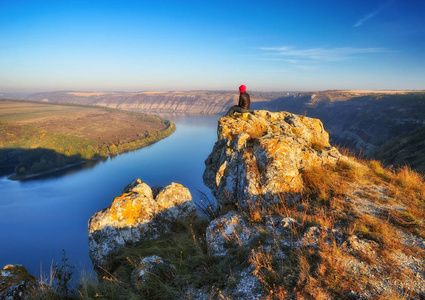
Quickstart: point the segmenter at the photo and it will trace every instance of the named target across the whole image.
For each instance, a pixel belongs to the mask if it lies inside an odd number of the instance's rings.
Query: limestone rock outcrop
[[[246,217],[241,212],[231,211],[226,214],[210,222],[206,230],[206,240],[209,254],[218,257],[224,257],[228,255],[230,247],[237,247],[254,248],[260,245],[267,247],[271,247],[278,240],[281,245],[288,247],[298,247],[301,245],[292,239],[291,232],[294,228],[301,226],[295,219],[289,217],[269,216],[265,216],[263,222],[259,223],[253,223],[248,221]]]
[[[192,201],[192,197],[188,189],[177,183],[172,183],[166,187],[160,190],[158,194],[154,197],[151,188],[139,179],[136,179],[127,186],[123,191],[122,195],[114,199],[110,207],[100,211],[90,218],[88,223],[89,235],[89,242],[90,258],[95,266],[105,264],[108,255],[116,253],[126,244],[132,244],[139,241],[157,238],[161,234],[169,231],[172,223],[179,219],[184,219],[196,213],[196,207]]]
[[[301,174],[302,170],[314,165],[327,164],[334,164],[341,160],[349,160],[348,158],[340,154],[336,148],[330,146],[328,133],[324,130],[322,122],[319,120],[285,112],[274,113],[260,110],[251,113],[237,114],[232,117],[226,116],[220,119],[218,125],[218,139],[211,153],[205,162],[206,168],[203,175],[204,182],[211,190],[217,201],[219,207],[237,202],[240,207],[245,207],[259,200],[270,202],[278,201],[281,196],[287,199],[296,199],[303,188],[303,183]]]
[[[223,216],[210,222],[210,223],[206,230],[206,239],[208,246],[208,254],[221,257],[228,255],[228,248],[226,244],[234,243],[235,245],[246,246],[258,235],[258,231],[254,228],[250,228],[247,220],[240,214],[234,211],[232,211]]]
[[[35,296],[40,294],[41,289],[41,285],[39,280],[30,274],[28,272],[24,266],[20,265],[6,265],[0,272],[0,299],[14,300],[15,299],[30,299]]]
[[[146,257],[142,259],[137,267],[133,270],[131,275],[131,279],[133,286],[137,289],[146,284],[149,278],[156,278],[160,276],[166,276],[169,278],[173,277],[175,273],[175,268],[174,266],[163,261],[161,257],[154,255],[152,256]]]

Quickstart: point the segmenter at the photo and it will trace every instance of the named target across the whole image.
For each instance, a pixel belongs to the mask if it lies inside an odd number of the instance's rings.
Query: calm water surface
[[[171,136],[151,146],[117,156],[96,164],[90,163],[77,170],[70,170],[38,179],[21,182],[8,180],[5,176],[0,178],[0,268],[7,264],[23,264],[34,276],[39,276],[41,268],[46,275],[52,263],[60,262],[63,248],[66,252],[70,264],[76,266],[77,271],[93,269],[88,255],[87,224],[89,218],[96,212],[110,205],[114,197],[119,196],[125,186],[135,178],[139,178],[151,186],[165,186],[172,182],[180,183],[189,188],[195,201],[200,199],[197,190],[209,193],[202,180],[204,161],[211,151],[215,141],[218,117],[180,117],[173,119],[178,130]]]

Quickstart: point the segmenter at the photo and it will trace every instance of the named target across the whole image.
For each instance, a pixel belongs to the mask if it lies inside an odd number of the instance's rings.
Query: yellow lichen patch
[[[246,120],[247,122],[249,118],[250,119],[251,114],[247,113],[242,113],[238,118],[238,119],[246,122]]]
[[[310,140],[313,145],[322,145],[318,147],[321,148],[328,147],[330,146],[329,141],[329,135],[324,129],[323,125],[321,121],[317,119],[307,118],[303,118],[301,121],[309,130],[311,134],[312,135]]]
[[[162,205],[158,205],[158,212],[160,212],[169,208],[175,205],[175,203],[171,202],[167,202],[169,203],[163,203]]]
[[[254,139],[259,138],[263,136],[267,133],[267,126],[263,125],[265,124],[258,123],[254,123],[256,124],[250,124],[252,125],[248,128],[247,132],[250,136],[250,137]]]
[[[302,189],[303,185],[301,177],[299,174],[294,176],[292,175],[282,175],[274,178],[266,182],[264,186],[265,189],[271,192],[273,192],[273,194],[286,193],[300,193]]]
[[[216,175],[216,185],[219,186],[220,184],[221,179],[227,172],[227,162],[224,162],[220,167]]]
[[[140,214],[140,209],[138,206],[137,208],[132,205],[134,204],[130,204],[123,208],[122,215],[123,219],[125,220],[127,225],[130,226],[135,225],[138,218]]]
[[[250,177],[255,176],[256,178],[260,178],[261,176],[260,172],[257,165],[255,157],[252,153],[246,152],[243,155],[245,162],[247,173],[247,177]]]
[[[269,139],[262,139],[260,143],[267,151],[270,157],[273,157],[278,153],[282,151],[285,151],[286,145],[283,140],[273,139],[275,138],[271,138]]]
[[[131,227],[135,226],[140,218],[144,218],[142,216],[148,213],[138,205],[136,205],[128,195],[124,195],[119,197],[115,198],[114,203],[110,208],[108,214],[109,219],[114,223],[116,223],[120,227],[127,226]]]
[[[314,157],[314,153],[313,155],[311,152],[307,151],[303,151],[301,154],[301,156],[303,164],[309,163],[311,162],[313,157]]]

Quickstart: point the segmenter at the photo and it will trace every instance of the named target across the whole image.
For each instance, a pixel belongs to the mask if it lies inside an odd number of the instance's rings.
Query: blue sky
[[[115,1],[101,0],[69,1],[65,0],[43,1],[0,0],[0,92],[72,90],[100,91],[187,90],[195,89],[218,90],[236,90],[241,83],[246,84],[249,90],[267,91],[345,89],[425,89],[425,1],[421,0],[355,0],[231,1],[210,0],[200,1],[135,1],[125,0]]]

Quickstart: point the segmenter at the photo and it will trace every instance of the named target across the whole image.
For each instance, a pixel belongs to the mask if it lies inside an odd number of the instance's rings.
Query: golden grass
[[[319,224],[331,228],[337,228],[343,235],[354,235],[376,242],[374,249],[386,266],[386,272],[396,279],[405,275],[400,273],[398,263],[391,257],[394,250],[402,251],[411,256],[416,251],[402,246],[397,228],[401,227],[420,236],[425,237],[423,223],[425,211],[424,198],[425,192],[424,177],[407,167],[394,169],[390,167],[384,168],[379,161],[361,161],[365,166],[343,162],[333,165],[315,166],[302,172],[304,184],[301,202],[289,204],[282,194],[280,203],[268,208],[252,205],[247,209],[247,219],[251,222],[261,222],[265,215],[277,215],[296,218],[302,225],[292,229],[293,240],[300,239],[305,228]],[[352,291],[356,292],[366,285],[364,278],[350,275],[345,269],[343,261],[347,254],[335,245],[330,245],[323,241],[317,251],[310,249],[302,249],[296,253],[290,253],[286,263],[293,267],[291,272],[277,262],[272,254],[260,248],[252,252],[251,261],[256,267],[254,272],[268,292],[268,299],[280,299],[275,295],[292,295],[299,299],[317,299],[338,298]],[[386,209],[382,208],[382,213],[375,216],[358,211],[353,205],[347,202],[345,198],[350,192],[352,185],[363,185],[382,185],[388,196],[395,198],[393,204],[398,204],[397,209],[390,206]],[[375,258],[360,253],[358,259],[368,264],[376,264]],[[394,300],[404,296],[398,290],[391,294]],[[382,199],[370,197],[369,201],[375,201],[380,208]]]

